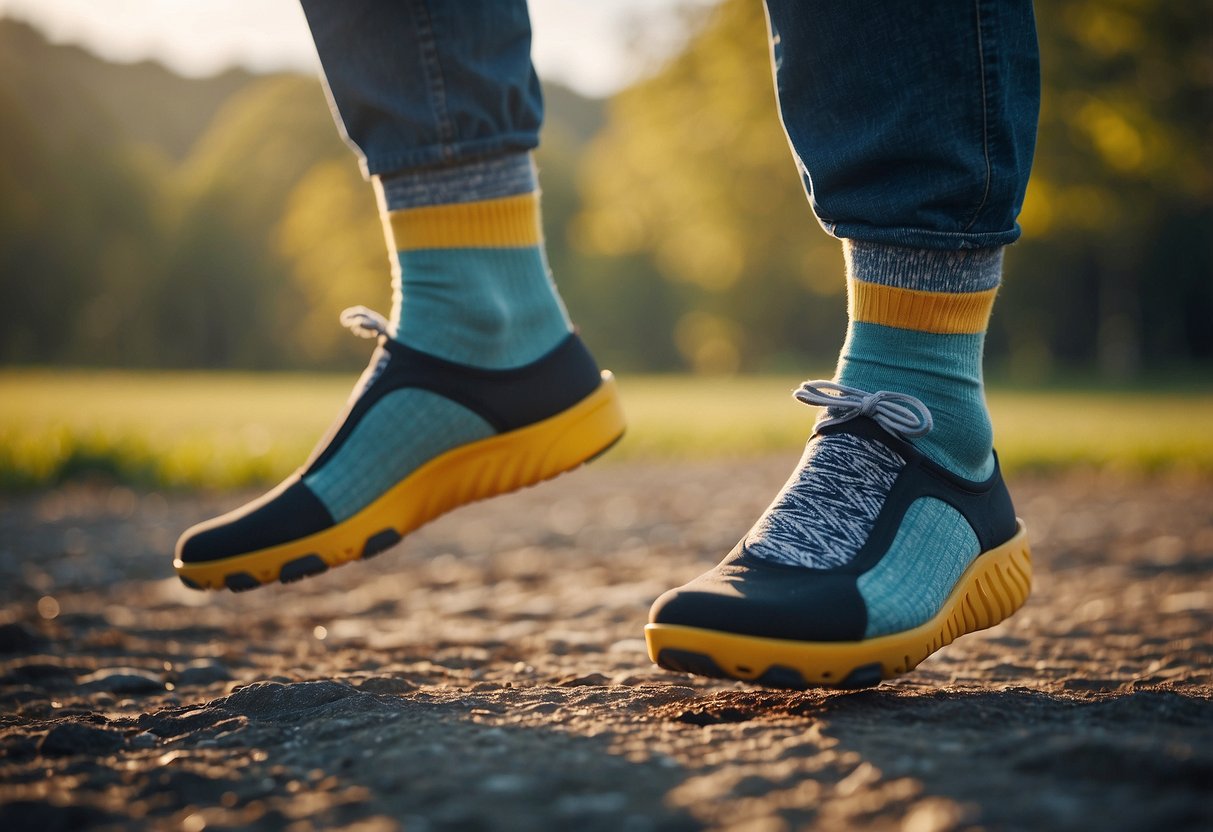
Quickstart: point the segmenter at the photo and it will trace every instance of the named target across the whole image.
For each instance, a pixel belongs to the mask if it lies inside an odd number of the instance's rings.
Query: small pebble
[[[176,684],[180,686],[201,686],[223,681],[229,681],[233,678],[227,666],[217,660],[209,658],[192,660],[180,668],[176,675]]]
[[[80,678],[78,682],[82,688],[88,691],[104,691],[121,694],[129,694],[144,693],[164,690],[165,686],[160,675],[132,667],[101,668],[93,673]]]
[[[159,741],[158,737],[150,732],[145,731],[130,738],[129,742],[132,748],[147,748],[154,747]]]

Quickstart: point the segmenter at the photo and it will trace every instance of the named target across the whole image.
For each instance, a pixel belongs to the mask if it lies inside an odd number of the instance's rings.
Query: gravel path
[[[237,497],[164,496],[97,487],[71,489],[0,502],[0,830],[110,828],[398,829],[774,830],[1121,829],[1208,829],[1213,823],[1213,482],[1177,480],[1143,481],[1088,474],[1011,483],[1033,537],[1037,587],[1026,608],[1003,626],[961,640],[898,681],[858,692],[783,692],[695,679],[654,668],[644,655],[641,628],[651,599],[709,566],[729,549],[781,484],[792,459],[692,464],[600,464],[528,491],[461,510],[423,529],[389,554],[293,585],[237,595],[187,591],[170,573],[168,553],[180,528],[240,501]]]

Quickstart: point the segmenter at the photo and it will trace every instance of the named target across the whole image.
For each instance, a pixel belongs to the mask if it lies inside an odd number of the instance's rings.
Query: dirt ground
[[[1089,473],[1011,482],[1033,537],[1037,586],[1025,609],[999,628],[963,638],[903,679],[868,690],[787,692],[696,679],[653,668],[643,653],[642,626],[651,599],[719,560],[762,509],[795,461],[787,458],[693,464],[600,464],[526,492],[460,510],[417,533],[391,552],[300,583],[237,595],[188,591],[170,574],[169,553],[178,530],[240,501],[241,496],[161,496],[118,488],[80,487],[0,502],[0,830],[135,829],[484,829],[673,830],[893,829],[1170,830],[1213,828],[1213,482],[1180,479],[1130,480]]]

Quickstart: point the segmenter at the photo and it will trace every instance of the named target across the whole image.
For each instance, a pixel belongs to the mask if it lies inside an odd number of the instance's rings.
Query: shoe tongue
[[[843,407],[823,407],[819,411],[813,425],[812,436],[820,435],[820,429],[825,425],[837,424],[844,425],[857,419],[868,421],[865,417],[855,417],[850,409]]]

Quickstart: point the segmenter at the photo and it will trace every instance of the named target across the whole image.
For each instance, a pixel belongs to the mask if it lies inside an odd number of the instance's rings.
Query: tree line
[[[365,346],[341,331],[335,316],[346,305],[389,306],[388,265],[371,192],[335,132],[317,80],[293,75],[255,76],[236,71],[208,79],[183,79],[154,64],[114,66],[73,47],[52,46],[27,25],[0,19],[0,361],[7,363],[268,369],[353,367],[364,358]],[[750,0],[727,0],[704,14],[686,48],[655,75],[603,102],[548,85],[548,121],[539,155],[549,259],[574,318],[605,364],[631,370],[788,371],[830,364],[846,320],[839,246],[815,226],[774,111],[762,8]],[[1024,240],[1012,247],[987,349],[993,369],[1031,382],[1067,369],[1125,378],[1160,369],[1207,369],[1213,356],[1213,112],[1213,3],[1159,4],[1143,0],[1062,0],[1038,6],[1044,93],[1036,164],[1023,215]]]

